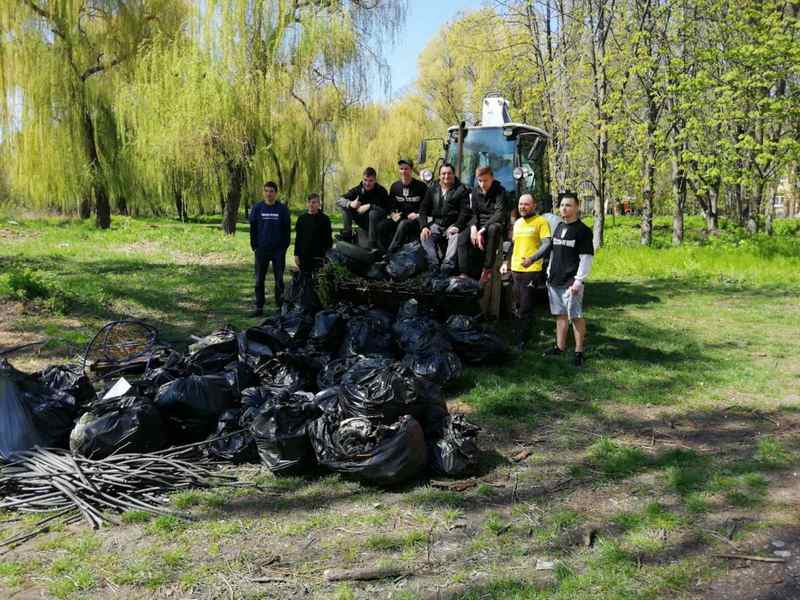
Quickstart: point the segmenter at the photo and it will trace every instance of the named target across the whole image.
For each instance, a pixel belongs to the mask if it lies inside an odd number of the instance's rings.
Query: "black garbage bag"
[[[442,294],[446,293],[450,282],[450,278],[436,275],[438,276],[433,276],[426,280],[425,287],[432,292],[436,294]]]
[[[467,295],[479,293],[480,288],[480,284],[478,280],[468,277],[450,277],[447,281],[447,286],[445,290],[448,293],[455,293]]]
[[[373,262],[363,262],[345,254],[335,247],[329,250],[326,254],[326,258],[330,263],[341,266],[351,273],[356,275],[363,276],[368,272]]]
[[[238,361],[233,361],[225,366],[223,374],[227,384],[233,393],[234,397],[239,398],[243,390],[258,385],[259,381],[253,369],[246,363]]]
[[[430,316],[427,313],[415,298],[412,298],[403,303],[399,308],[397,314],[397,320],[413,318],[424,316]]]
[[[416,377],[427,379],[444,387],[459,377],[463,371],[462,362],[456,353],[451,351],[416,354],[406,354],[402,360],[402,365],[410,370]]]
[[[18,385],[13,373],[19,373],[4,362],[0,360],[0,459],[8,460],[13,453],[26,450],[43,443],[43,439],[35,425],[30,408],[24,399],[24,394]]]
[[[242,413],[240,417],[240,425],[244,426],[248,426],[259,412],[266,402],[285,401],[291,396],[292,392],[287,390],[277,390],[268,388],[256,387],[251,387],[242,391],[241,396],[241,403]]]
[[[0,375],[5,375],[9,380],[14,382],[23,402],[29,411],[38,434],[40,445],[47,447],[68,448],[69,436],[75,421],[78,416],[78,408],[76,399],[66,392],[50,388],[38,376],[26,374],[17,370],[3,358],[0,362]]]
[[[310,342],[317,346],[331,351],[337,349],[340,345],[345,332],[345,318],[343,314],[337,310],[333,309],[327,309],[318,312],[315,316],[313,326],[309,336]]]
[[[292,393],[302,389],[305,379],[304,375],[301,369],[293,365],[285,358],[274,358],[259,366],[256,372],[260,382],[260,387],[276,392],[286,391]]]
[[[340,356],[345,357],[361,355],[368,356],[378,356],[393,357],[395,353],[395,345],[391,325],[386,326],[383,319],[365,315],[352,318],[347,322],[345,336],[340,351]]]
[[[102,459],[118,451],[136,453],[145,453],[160,450],[168,444],[165,425],[159,412],[150,399],[137,397],[123,397],[115,402],[113,407],[99,414],[87,411],[77,422],[70,436],[70,448],[73,453],[96,459]]]
[[[477,466],[479,455],[477,443],[477,436],[481,428],[468,422],[461,413],[445,417],[441,436],[430,444],[430,468],[437,473],[455,477],[464,475]]]
[[[355,364],[363,358],[362,356],[353,356],[350,357],[331,360],[317,375],[317,383],[318,389],[323,390],[340,384],[345,373]]]
[[[396,252],[390,256],[386,267],[386,271],[390,278],[397,281],[403,281],[423,272],[427,269],[427,260],[426,255],[420,243],[415,241],[404,245]]]
[[[314,402],[314,395],[306,392],[296,392],[286,400],[267,401],[251,424],[250,431],[255,440],[261,461],[274,473],[285,475],[302,473],[315,465],[314,453],[307,432],[307,425],[320,416],[321,412]]]
[[[83,407],[93,402],[96,398],[97,394],[89,379],[78,366],[70,365],[53,365],[46,368],[33,376],[39,378],[48,388],[71,395],[75,400],[78,407]]]
[[[178,369],[174,369],[166,367],[157,367],[146,372],[141,379],[140,382],[144,384],[148,384],[156,390],[163,385],[181,377],[184,377],[191,374],[191,373]]]
[[[217,438],[206,447],[206,453],[210,458],[229,462],[237,464],[258,462],[259,457],[255,441],[249,429],[249,423],[245,427],[241,422],[244,410],[240,409],[228,409],[220,416],[216,431],[208,439]]]
[[[236,332],[229,327],[225,327],[206,336],[189,345],[188,349],[189,354],[196,355],[202,352],[229,354],[236,352]]]
[[[443,405],[439,388],[430,382],[414,377],[412,373],[398,364],[385,359],[366,358],[353,365],[342,378],[339,402],[343,417],[363,417],[385,424],[395,423],[402,415],[411,415],[427,424],[429,407]]]
[[[404,416],[390,426],[377,425],[364,418],[352,418],[339,421],[324,415],[309,425],[309,435],[318,463],[334,471],[343,473],[376,485],[395,486],[419,475],[426,465],[427,455],[423,431],[418,422],[412,416]]]
[[[336,418],[340,415],[339,400],[340,386],[334,386],[322,390],[314,395],[313,401],[323,414]]]
[[[300,389],[307,391],[318,391],[317,380],[318,376],[326,366],[330,363],[333,358],[333,354],[318,349],[310,344],[303,347],[289,350],[281,357],[285,357],[289,364],[300,370],[303,375],[303,381]]]
[[[189,443],[202,440],[214,431],[221,414],[232,405],[233,395],[224,377],[192,375],[177,379],[164,385],[160,388],[156,397],[156,405],[166,422],[171,443],[178,444]]]
[[[276,319],[281,328],[289,338],[289,343],[286,347],[295,347],[303,344],[307,341],[313,327],[314,321],[313,315],[298,307],[291,307],[285,303],[280,316]]]
[[[403,353],[428,354],[451,351],[453,347],[443,326],[431,317],[419,316],[418,317],[404,318],[397,321],[393,328],[399,347]]]
[[[202,374],[220,372],[226,364],[237,358],[237,343],[236,332],[230,328],[224,328],[205,337],[190,345],[187,357],[187,363],[195,373]]]
[[[262,341],[267,335],[260,335],[265,330],[259,330],[259,336],[252,335],[257,328],[252,328],[237,335],[238,351],[238,360],[252,370],[256,369],[262,364],[275,356],[278,350],[273,350],[273,346]],[[281,329],[270,327],[269,330],[270,334],[279,332],[289,343],[288,337]],[[287,346],[277,343],[274,346],[282,350]]]
[[[316,288],[316,282],[314,276],[310,273],[299,271],[293,273],[291,282],[287,289],[284,300],[293,305],[313,314],[322,308],[322,304],[318,295]]]
[[[464,362],[472,364],[488,364],[500,362],[505,358],[508,352],[508,343],[495,332],[479,325],[474,318],[463,315],[452,315],[446,322],[447,333],[456,352]]]
[[[371,307],[364,312],[364,316],[380,322],[383,327],[388,330],[391,330],[395,322],[395,316],[390,312],[384,309],[375,307]]]
[[[371,265],[364,275],[365,278],[375,281],[384,281],[389,278],[386,267],[387,267],[387,263],[383,261],[379,261]]]

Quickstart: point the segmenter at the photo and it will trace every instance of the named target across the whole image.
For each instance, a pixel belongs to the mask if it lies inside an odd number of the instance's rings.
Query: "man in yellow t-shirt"
[[[533,315],[535,287],[542,275],[543,259],[551,246],[551,231],[547,220],[543,217],[535,214],[536,201],[531,194],[523,194],[518,200],[518,212],[520,216],[515,222],[513,228],[512,246],[509,252],[511,256],[511,271],[516,308],[517,327],[515,329],[519,337],[516,346],[521,349],[529,339]],[[501,273],[505,273],[509,270],[508,253],[501,267]]]

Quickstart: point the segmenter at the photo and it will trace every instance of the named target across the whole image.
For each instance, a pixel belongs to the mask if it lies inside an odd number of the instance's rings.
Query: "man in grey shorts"
[[[551,313],[556,317],[556,345],[544,352],[544,356],[557,356],[565,352],[570,320],[575,338],[575,351],[574,364],[579,367],[583,365],[584,359],[583,355],[586,333],[586,323],[583,314],[584,282],[590,274],[594,251],[591,229],[578,218],[578,206],[576,194],[564,191],[559,197],[562,222],[553,230],[547,285]]]

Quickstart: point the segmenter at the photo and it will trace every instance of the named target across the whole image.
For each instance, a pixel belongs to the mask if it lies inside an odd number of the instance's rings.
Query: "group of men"
[[[459,181],[451,164],[440,165],[437,182],[429,187],[412,175],[413,162],[402,158],[398,163],[399,179],[387,190],[377,182],[377,173],[370,166],[364,170],[360,184],[347,191],[336,203],[342,214],[343,228],[339,239],[356,243],[353,223],[365,232],[370,249],[377,255],[391,254],[408,242],[418,239],[425,251],[431,271],[447,276],[459,273],[463,276],[478,275],[473,265],[479,264],[482,284],[490,279],[496,256],[507,236],[511,214],[505,203],[506,191],[487,165],[476,169],[476,187],[471,191]],[[536,214],[536,199],[529,193],[519,198],[511,236],[512,242],[499,271],[511,274],[516,307],[518,346],[523,346],[529,339],[533,317],[535,291],[544,276],[544,259],[549,256],[546,278],[551,313],[556,317],[556,344],[545,352],[545,356],[557,356],[565,351],[570,321],[575,339],[575,365],[582,366],[586,329],[582,306],[584,282],[591,271],[593,253],[592,232],[579,218],[577,196],[566,191],[559,196],[560,220],[552,232],[548,220]],[[288,208],[277,200],[277,184],[268,181],[264,187],[264,200],[253,207],[250,214],[251,246],[255,254],[255,315],[263,314],[265,276],[271,263],[274,271],[276,305],[281,307],[284,289],[285,254],[290,244],[291,224]],[[333,244],[330,219],[322,211],[318,194],[310,194],[306,211],[295,223],[294,265],[303,272],[312,272],[322,266],[325,255]]]

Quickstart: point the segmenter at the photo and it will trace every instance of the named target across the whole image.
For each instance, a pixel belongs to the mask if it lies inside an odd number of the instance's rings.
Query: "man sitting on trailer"
[[[352,227],[353,221],[368,232],[369,245],[370,249],[377,249],[378,229],[387,216],[389,207],[388,191],[377,182],[377,175],[375,169],[371,167],[366,167],[363,172],[362,182],[349,190],[335,202],[343,215],[343,229],[339,236],[340,240],[356,244],[358,240],[354,237]]]
[[[542,258],[549,252],[551,244],[551,231],[547,220],[542,216],[535,215],[536,199],[530,194],[523,194],[518,201],[519,218],[514,222],[511,246],[501,267],[501,274],[509,271],[508,255],[512,256],[510,267],[515,298],[516,334],[516,346],[520,349],[528,342],[534,316],[533,312],[536,286],[540,281],[542,276],[543,262]]]
[[[497,252],[501,244],[508,216],[504,201],[505,190],[498,180],[494,179],[491,167],[483,166],[476,168],[477,186],[472,191],[469,204],[469,212],[471,216],[469,227],[460,233],[458,247],[459,267],[462,274],[471,274],[470,259],[472,254],[480,254],[482,261],[482,269],[480,277],[481,285],[489,281]]]
[[[418,238],[420,231],[419,209],[427,191],[427,186],[419,180],[412,177],[413,162],[409,159],[400,159],[398,163],[400,179],[392,184],[389,189],[389,202],[391,207],[390,218],[383,226],[386,230],[381,232],[380,237],[393,235],[387,249],[389,253],[396,252],[405,242]]]
[[[468,210],[469,193],[466,187],[456,178],[453,166],[449,163],[443,163],[439,169],[439,183],[430,187],[420,207],[419,219],[421,226],[420,240],[427,255],[430,271],[441,271],[441,275],[448,276],[455,272],[456,266],[459,228],[457,224],[460,216]],[[446,238],[447,242],[445,254],[440,266],[436,247]]]

